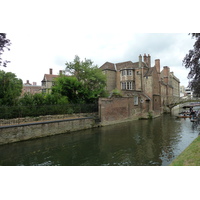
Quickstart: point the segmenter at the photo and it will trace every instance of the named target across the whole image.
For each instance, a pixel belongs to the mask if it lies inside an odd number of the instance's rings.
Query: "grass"
[[[171,166],[200,166],[200,136],[199,136],[182,152],[170,165]]]

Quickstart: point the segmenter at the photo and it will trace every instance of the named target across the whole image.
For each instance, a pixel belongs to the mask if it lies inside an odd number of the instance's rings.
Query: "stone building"
[[[59,71],[59,75],[55,75],[53,74],[53,70],[51,67],[49,70],[49,74],[44,74],[44,77],[42,81],[41,80],[42,86],[42,92],[45,93],[51,93],[51,89],[54,84],[54,79],[60,76],[63,72],[62,70]]]
[[[134,63],[131,61],[119,63],[113,63],[107,62],[103,64],[100,68],[106,74],[107,78],[107,84],[106,89],[112,94],[113,89],[118,89],[122,93],[123,97],[133,97],[134,105],[142,107],[142,112],[147,113],[151,112],[155,115],[160,115],[163,111],[164,106],[175,98],[179,98],[180,94],[180,88],[179,86],[180,82],[178,78],[171,72],[169,67],[164,67],[162,71],[160,71],[160,60],[156,59],[153,68],[151,65],[151,56],[144,54],[143,60],[141,54],[139,57],[139,61]]]
[[[28,93],[32,94],[41,93],[42,91],[41,86],[37,85],[36,81],[35,83],[34,81],[32,85],[29,81],[28,79],[27,82],[23,84],[22,93],[21,95],[23,96],[25,93]]]

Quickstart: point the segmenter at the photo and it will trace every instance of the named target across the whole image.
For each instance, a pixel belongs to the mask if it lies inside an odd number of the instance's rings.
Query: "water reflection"
[[[185,149],[198,135],[198,126],[193,123],[191,123],[189,119],[176,119],[175,117],[168,115],[163,116],[153,120],[143,120],[130,122],[104,127],[81,131],[71,134],[65,134],[27,141],[0,146],[0,165],[12,166],[19,165],[33,166],[35,165],[42,166],[56,165],[69,166],[114,166],[125,165],[138,166],[169,165],[171,161]]]

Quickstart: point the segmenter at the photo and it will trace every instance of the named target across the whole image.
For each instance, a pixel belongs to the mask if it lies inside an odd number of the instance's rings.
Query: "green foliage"
[[[27,117],[27,116],[31,117],[35,117],[47,115],[55,115],[59,114],[59,115],[63,114],[82,113],[88,113],[97,112],[98,110],[98,105],[96,104],[65,104],[61,105],[30,105],[24,106],[26,105],[10,106],[0,106],[0,119],[7,119],[16,118]]]
[[[4,60],[6,61],[2,60],[1,55],[3,54],[5,47],[7,50],[11,50],[7,47],[11,45],[10,40],[6,38],[6,34],[4,33],[0,33],[0,66],[3,65],[5,67],[8,65],[6,64],[10,62],[6,60]]]
[[[67,97],[62,96],[59,94],[41,94],[43,93],[35,94],[25,93],[24,96],[19,99],[18,104],[18,105],[23,106],[28,106],[32,105],[33,106],[50,105],[63,105],[68,103]]]
[[[183,65],[186,67],[184,68],[189,68],[188,79],[190,79],[189,86],[193,91],[193,94],[199,97],[200,95],[200,33],[192,33],[192,37],[196,40],[193,46],[193,49],[189,50],[188,55],[187,53],[183,60]]]
[[[68,98],[68,99],[70,103],[75,103],[82,102],[83,100],[83,84],[76,79],[78,78],[74,77],[61,76],[55,79],[55,84],[52,88],[52,94],[55,95],[60,95],[64,97]]]
[[[7,73],[4,71],[0,70],[0,105],[15,105],[18,98],[21,95],[23,84],[21,79],[18,79],[14,73],[8,72]]]
[[[74,96],[76,96],[78,103],[79,102],[92,103],[97,101],[98,97],[100,97],[105,96],[106,92],[105,91],[106,81],[106,77],[102,72],[97,66],[98,65],[93,65],[92,61],[88,59],[83,60],[85,61],[80,61],[80,58],[76,55],[73,62],[66,62],[66,72],[67,72],[73,77],[74,77],[73,83],[71,89],[74,87],[74,91],[76,91],[76,95],[75,94],[72,98],[68,96],[69,100],[70,101],[74,101]],[[79,90],[76,89],[77,85],[79,88]]]
[[[153,114],[150,110],[148,113],[148,119],[153,119]]]
[[[170,165],[171,166],[200,166],[200,136],[198,136],[182,153],[176,158],[172,162]]]
[[[121,92],[122,91],[117,90],[119,89],[114,89],[112,92],[112,96],[118,97],[122,97],[123,96]]]

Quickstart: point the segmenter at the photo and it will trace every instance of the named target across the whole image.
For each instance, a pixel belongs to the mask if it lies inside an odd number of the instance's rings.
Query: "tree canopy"
[[[52,94],[61,94],[63,96],[67,97],[70,103],[77,103],[84,102],[83,93],[83,87],[82,83],[78,81],[76,77],[73,77],[61,76],[57,78],[56,77],[55,84],[52,89]]]
[[[10,72],[7,72],[0,70],[0,105],[14,105],[16,102],[18,97],[21,95],[23,84],[22,80],[17,78],[15,74]]]
[[[193,46],[194,48],[190,50],[189,51],[188,55],[187,53],[183,60],[183,63],[185,67],[190,69],[188,76],[188,79],[191,79],[189,86],[193,91],[195,95],[200,96],[200,33],[192,33],[192,38],[194,38],[196,40]]]
[[[90,59],[86,59],[82,62],[79,57],[75,55],[73,62],[66,62],[66,69],[65,71],[70,75],[68,76],[62,75],[62,76],[56,79],[55,85],[53,88],[53,93],[58,92],[68,97],[69,102],[76,103],[93,103],[101,96],[105,96],[106,77],[98,67],[97,65],[93,65],[93,63]]]
[[[11,50],[7,47],[11,45],[10,40],[6,38],[6,34],[4,33],[0,33],[0,66],[3,65],[5,67],[8,65],[6,64],[10,62],[6,60],[4,62],[3,59],[1,57],[3,53],[5,48],[9,50]]]

